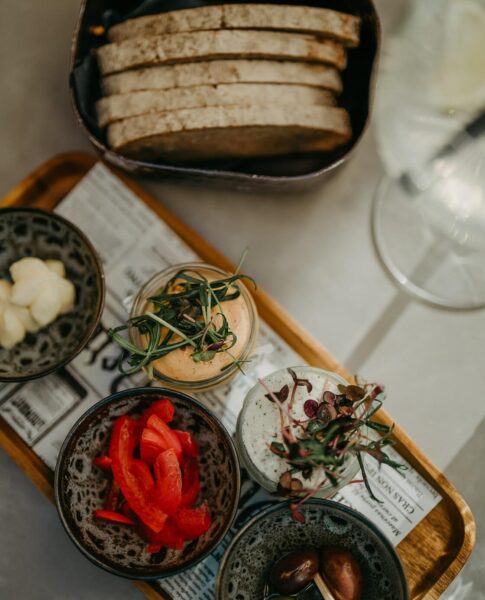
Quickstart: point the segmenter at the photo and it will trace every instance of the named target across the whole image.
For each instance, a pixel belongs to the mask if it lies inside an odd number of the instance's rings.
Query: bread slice
[[[315,106],[253,106],[243,106],[210,107],[139,116],[116,122],[108,127],[108,142],[113,149],[123,154],[141,159],[193,160],[290,154],[300,152],[317,152],[330,150],[348,141],[352,135],[348,113],[342,108]]]
[[[137,67],[222,58],[264,58],[296,60],[329,64],[343,70],[346,65],[346,51],[342,45],[332,40],[322,40],[310,35],[276,32],[245,30],[222,30],[187,33],[182,33],[131,39],[118,43],[108,44],[97,49],[98,61],[102,75]]]
[[[289,31],[307,33],[329,37],[350,47],[359,45],[360,17],[328,9],[291,5],[247,4],[225,4],[227,5],[207,6],[173,11],[131,19],[110,28],[107,35],[111,42],[119,42],[130,38],[184,32],[225,29],[255,29]]]
[[[105,97],[98,101],[96,107],[99,125],[103,127],[116,121],[140,115],[190,108],[231,105],[245,106],[253,104],[261,104],[272,105],[281,104],[304,105],[327,105],[331,106],[336,104],[335,98],[331,92],[320,88],[298,85],[246,83],[241,83],[206,86],[199,86],[180,88],[174,88],[167,90],[149,90]]]
[[[258,60],[216,60],[172,65],[158,66],[127,71],[102,78],[101,84],[104,95],[123,94],[138,90],[161,89],[230,83],[276,83],[299,84],[325,88],[336,94],[340,94],[342,90],[342,83],[339,73],[335,68],[325,65],[286,61]]]

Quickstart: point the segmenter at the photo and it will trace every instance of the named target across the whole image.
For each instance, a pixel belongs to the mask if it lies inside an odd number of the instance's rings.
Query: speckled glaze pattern
[[[196,563],[217,545],[232,524],[239,500],[240,482],[239,465],[231,438],[217,419],[195,400],[183,394],[157,388],[140,388],[119,393],[98,403],[77,422],[66,438],[57,462],[55,488],[57,507],[66,530],[77,546],[96,564],[118,575],[142,579],[160,578],[180,571]],[[200,448],[201,482],[200,502],[207,498],[213,522],[208,532],[196,540],[187,543],[182,551],[163,549],[159,554],[148,554],[145,550],[147,543],[132,528],[95,521],[93,511],[103,506],[109,487],[109,478],[92,464],[93,457],[108,452],[110,432],[116,417],[125,414],[137,416],[162,395],[170,397],[176,409],[176,416],[171,426],[192,432]]]
[[[303,547],[321,548],[326,545],[336,545],[346,548],[357,558],[362,570],[364,582],[362,600],[408,600],[409,596],[406,582],[400,561],[391,545],[374,525],[354,511],[334,502],[316,499],[307,502],[302,509],[305,516],[304,525],[292,520],[287,502],[266,509],[251,520],[238,534],[227,551],[221,563],[216,590],[216,600],[247,600],[264,599],[266,577],[273,563],[285,554]],[[300,600],[322,599],[312,583],[311,588],[299,594]]]
[[[61,316],[54,322],[35,333],[28,333],[23,341],[10,350],[0,348],[0,381],[21,381],[41,376],[53,371],[73,358],[87,343],[95,330],[100,318],[104,302],[104,277],[100,261],[93,247],[78,229],[58,215],[35,209],[0,209],[0,278],[9,278],[9,266],[23,257],[32,256],[44,259],[58,259],[64,263],[67,277],[72,281],[76,289],[76,298],[73,310]]]

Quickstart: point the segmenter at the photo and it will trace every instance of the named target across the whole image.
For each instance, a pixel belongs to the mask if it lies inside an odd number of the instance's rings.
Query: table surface
[[[170,183],[141,182],[143,186],[235,262],[246,245],[250,250],[245,269],[351,371],[386,383],[389,392],[387,410],[458,488],[470,505],[478,522],[477,546],[464,571],[443,598],[485,600],[485,535],[480,524],[485,521],[485,471],[482,466],[485,449],[485,408],[482,372],[485,335],[485,310],[466,313],[444,311],[418,303],[400,292],[382,269],[373,249],[370,230],[370,210],[375,187],[383,172],[371,127],[351,162],[323,186],[305,194],[247,193]],[[44,161],[61,151],[91,148],[75,122],[69,102],[67,80],[70,40],[78,12],[78,0],[48,0],[41,2],[2,0],[0,7],[0,45],[1,101],[0,196]],[[42,496],[4,453],[0,451],[0,501],[1,543],[9,552],[0,552],[0,597],[19,600],[86,599],[139,599],[143,596],[129,583],[99,571],[77,552],[62,529],[53,506]],[[386,39],[397,28],[408,7],[408,0],[382,0],[378,2]],[[457,408],[466,407],[457,419]]]

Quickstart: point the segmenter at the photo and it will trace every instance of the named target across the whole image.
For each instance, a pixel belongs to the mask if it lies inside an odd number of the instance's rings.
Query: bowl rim
[[[0,374],[0,382],[11,383],[22,383],[40,378],[55,372],[69,363],[82,351],[90,340],[99,324],[105,306],[106,286],[106,279],[101,259],[96,249],[85,233],[76,225],[69,220],[55,212],[33,207],[15,206],[10,207],[0,208],[0,217],[7,213],[23,213],[27,214],[40,215],[59,222],[78,235],[90,252],[94,260],[99,287],[99,296],[94,317],[89,327],[81,338],[73,351],[63,359],[58,361],[52,366],[43,369],[33,374],[12,376]]]
[[[54,493],[56,508],[62,525],[68,536],[79,551],[95,565],[112,574],[132,580],[151,581],[167,578],[183,572],[193,567],[203,560],[217,548],[231,528],[237,513],[239,506],[241,486],[241,473],[239,459],[233,439],[219,417],[210,409],[206,407],[203,403],[189,395],[179,391],[168,388],[144,386],[132,388],[116,392],[98,401],[80,416],[69,431],[64,440],[57,458],[54,476]],[[148,574],[139,574],[127,573],[122,569],[118,569],[106,564],[95,556],[83,545],[72,531],[68,523],[61,506],[60,479],[60,471],[66,457],[65,455],[67,447],[81,424],[103,407],[128,396],[135,396],[137,395],[151,395],[158,396],[165,395],[183,400],[187,400],[201,409],[215,421],[227,440],[231,456],[235,465],[236,500],[226,525],[221,531],[218,538],[198,557],[180,567],[161,572]]]
[[[335,501],[324,499],[313,498],[306,501],[305,505],[309,507],[314,506],[325,508],[352,516],[369,528],[377,535],[389,553],[395,565],[397,574],[400,580],[405,599],[409,600],[409,588],[407,579],[402,562],[395,548],[381,529],[363,514],[345,505]],[[249,519],[239,530],[229,544],[220,562],[215,583],[215,600],[227,600],[222,597],[222,577],[226,567],[229,558],[237,544],[247,531],[256,523],[271,514],[285,508],[289,509],[292,501],[291,499],[286,501],[273,503],[261,509]]]

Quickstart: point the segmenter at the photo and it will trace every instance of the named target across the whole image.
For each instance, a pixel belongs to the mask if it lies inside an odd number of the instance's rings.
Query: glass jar
[[[263,379],[268,389],[265,389],[259,381],[247,394],[237,421],[236,441],[241,463],[255,481],[265,489],[273,494],[277,493],[279,476],[289,468],[285,462],[271,451],[267,446],[273,441],[281,441],[279,408],[265,397],[269,390],[276,392],[287,384],[291,392],[293,381],[287,368],[274,372]],[[335,373],[307,366],[291,367],[299,378],[308,379],[313,387],[311,394],[304,388],[298,388],[306,399],[313,398],[321,398],[324,390],[330,387],[330,391],[336,391],[339,384],[348,385],[347,381]],[[358,458],[352,455],[348,457],[339,473],[339,481],[336,487],[328,480],[313,497],[329,498],[354,479],[359,470]],[[307,418],[303,412],[303,402],[298,405],[299,395],[297,391],[294,405],[297,418]],[[304,483],[305,487],[313,487]]]
[[[238,365],[228,355],[216,354],[216,358],[206,362],[195,362],[190,357],[191,348],[187,347],[173,351],[157,361],[151,363],[154,378],[167,386],[185,391],[203,391],[228,382],[238,372]],[[230,313],[234,318],[234,323],[239,323],[244,334],[235,358],[239,361],[248,360],[256,342],[258,331],[258,315],[252,296],[244,284],[239,281],[230,284],[241,292],[237,299],[221,303],[225,315],[231,324]],[[158,294],[163,287],[181,270],[203,274],[209,281],[228,277],[231,274],[210,264],[191,262],[174,265],[153,276],[139,291],[133,303],[130,318],[142,315],[150,309],[150,298]],[[136,327],[130,327],[129,332],[130,341],[142,349],[145,340]],[[216,367],[228,357],[223,371]]]

